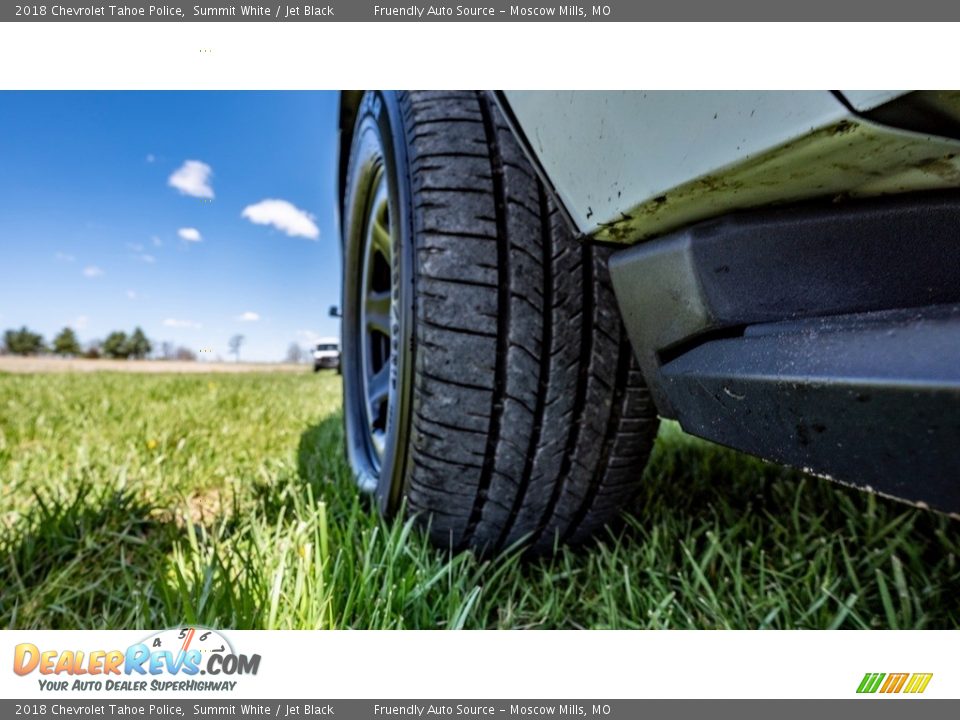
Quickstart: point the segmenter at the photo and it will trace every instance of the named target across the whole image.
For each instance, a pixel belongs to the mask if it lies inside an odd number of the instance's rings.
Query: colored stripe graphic
[[[864,676],[856,691],[860,694],[870,694],[879,692],[883,694],[890,694],[905,693],[916,694],[923,693],[933,677],[933,673],[892,673],[888,674],[867,672]]]
[[[881,682],[885,678],[885,673],[868,673],[865,674],[863,679],[857,689],[857,693],[875,693],[879,687]]]
[[[880,690],[881,693],[899,693],[906,682],[910,674],[908,673],[892,673],[888,675],[886,680]]]
[[[904,691],[906,693],[923,693],[932,678],[933,674],[931,673],[914,673],[911,678]]]

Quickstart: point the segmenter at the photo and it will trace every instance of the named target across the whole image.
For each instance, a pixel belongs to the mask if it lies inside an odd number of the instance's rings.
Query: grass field
[[[142,375],[107,373],[0,375],[0,625],[10,628],[161,628],[185,622],[228,628],[953,628],[960,626],[960,523],[786,471],[689,438],[666,424],[626,528],[581,551],[564,550],[552,559],[524,563],[513,553],[489,562],[432,548],[408,521],[384,522],[356,495],[342,457],[338,377],[332,374]]]

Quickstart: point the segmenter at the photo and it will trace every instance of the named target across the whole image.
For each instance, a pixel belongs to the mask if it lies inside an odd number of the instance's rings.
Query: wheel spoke
[[[378,421],[381,415],[381,406],[387,402],[389,393],[389,384],[390,364],[389,361],[384,363],[382,367],[369,378],[368,383],[368,419],[372,428],[376,427]]]
[[[380,292],[370,292],[366,298],[365,307],[365,311],[366,325],[368,329],[377,331],[389,337],[390,335],[390,313],[391,295],[390,291],[382,291]]]
[[[383,255],[385,259],[389,262],[391,255],[391,240],[389,227],[385,223],[386,218],[385,213],[386,203],[384,202],[373,217],[371,223],[371,241],[373,250]]]

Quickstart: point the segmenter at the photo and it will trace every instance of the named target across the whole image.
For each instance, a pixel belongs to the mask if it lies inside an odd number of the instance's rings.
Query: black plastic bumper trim
[[[716,333],[735,334],[748,324],[960,302],[960,195],[877,200],[850,206],[832,205],[735,215],[701,224],[613,255],[610,264],[611,276],[626,327],[662,414],[673,417],[676,411],[655,384],[660,363]]]
[[[613,255],[610,272],[624,321],[661,416],[676,418],[686,431],[756,455],[947,512],[960,513],[960,195],[929,195],[880,200],[848,206],[815,206],[732,216],[700,225]]]
[[[846,481],[859,487],[949,512],[960,512],[960,306],[910,313],[882,313],[877,317],[852,316],[750,330],[741,338],[707,342],[662,367],[663,388],[679,412],[680,423],[688,432],[773,460]]]

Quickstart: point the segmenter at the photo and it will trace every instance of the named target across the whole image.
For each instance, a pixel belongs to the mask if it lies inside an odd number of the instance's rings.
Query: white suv
[[[323,368],[339,368],[340,364],[340,344],[338,338],[321,338],[314,347],[313,351],[314,367],[314,371],[317,372]]]

